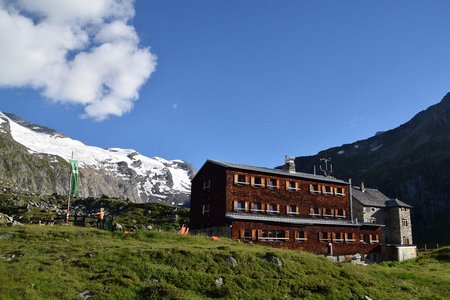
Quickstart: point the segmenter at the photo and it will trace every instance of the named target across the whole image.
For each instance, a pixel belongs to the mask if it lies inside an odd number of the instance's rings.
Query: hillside
[[[211,241],[202,236],[182,236],[168,232],[142,231],[130,236],[93,229],[62,226],[47,226],[30,225],[0,228],[0,285],[2,299],[159,299],[192,299],[215,298],[254,299],[289,299],[294,298],[317,299],[363,299],[367,296],[373,299],[448,299],[450,295],[450,281],[448,253],[450,249],[445,248],[413,261],[402,263],[388,263],[370,266],[361,266],[332,262],[308,253],[270,248],[240,243],[226,239]]]
[[[363,180],[366,186],[377,188],[390,197],[397,198],[413,206],[412,216],[413,220],[413,231],[416,243],[439,242],[450,243],[450,180],[450,94],[447,94],[440,102],[419,113],[406,123],[394,129],[380,133],[367,139],[324,150],[313,156],[299,157],[295,159],[297,170],[312,173],[314,165],[319,166],[320,158],[331,158],[335,177],[340,178],[352,178],[354,183],[358,184]]]
[[[42,194],[67,194],[69,178],[69,159],[73,158],[79,161],[80,167],[80,178],[79,197],[100,197],[104,195],[126,199],[137,202],[157,201],[177,205],[183,205],[189,203],[190,181],[196,171],[189,163],[179,160],[168,160],[158,157],[149,158],[131,149],[111,148],[107,149],[86,145],[81,142],[70,138],[52,129],[35,124],[29,123],[13,115],[0,113],[0,185],[14,187],[18,191],[27,191]]]

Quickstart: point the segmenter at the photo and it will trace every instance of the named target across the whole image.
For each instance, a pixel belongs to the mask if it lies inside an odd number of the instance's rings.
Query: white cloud
[[[0,83],[0,87],[33,87],[54,102],[78,104],[85,107],[85,117],[101,120],[113,115],[120,116],[132,109],[140,88],[147,80],[156,67],[156,58],[148,49],[139,46],[139,38],[133,26],[126,24],[134,15],[134,2],[130,0],[22,0],[13,1],[0,0]]]

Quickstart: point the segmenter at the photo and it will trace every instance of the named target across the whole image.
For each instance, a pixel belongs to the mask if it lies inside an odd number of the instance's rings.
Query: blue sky
[[[14,113],[29,121],[48,126],[87,144],[103,147],[133,148],[145,155],[187,160],[198,169],[207,158],[271,167],[283,163],[285,153],[294,156],[311,155],[327,148],[367,138],[379,131],[391,129],[407,121],[418,112],[439,101],[449,91],[450,69],[450,20],[448,16],[450,1],[323,1],[205,0],[201,1],[139,0],[134,4],[135,16],[127,21],[137,32],[140,49],[146,48],[157,57],[156,69],[139,89],[139,98],[129,112],[100,121],[81,117],[85,112],[85,105],[52,102],[43,95],[42,88],[33,89],[30,84],[14,88],[7,86],[0,87],[0,110]]]

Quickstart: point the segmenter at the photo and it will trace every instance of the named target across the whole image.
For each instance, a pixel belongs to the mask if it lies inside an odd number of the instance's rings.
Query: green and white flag
[[[70,194],[73,196],[75,196],[77,192],[78,188],[78,161],[74,160],[70,160],[71,174],[71,190]]]

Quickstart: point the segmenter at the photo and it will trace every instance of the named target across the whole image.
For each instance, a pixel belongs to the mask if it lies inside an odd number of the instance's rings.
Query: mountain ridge
[[[448,230],[450,223],[450,101],[450,93],[447,93],[440,102],[418,113],[407,122],[397,127],[365,139],[324,150],[315,155],[296,158],[297,171],[312,172],[314,165],[318,166],[321,158],[328,157],[332,159],[334,170],[334,176],[341,178],[352,178],[354,183],[366,182],[366,186],[377,188],[391,198],[397,198],[415,207],[412,211],[414,237],[418,243],[435,242],[445,242],[450,243],[450,234]]]
[[[21,189],[45,194],[58,193],[67,193],[67,183],[69,179],[68,162],[73,156],[80,163],[80,186],[79,193],[80,197],[99,197],[103,195],[127,199],[137,202],[159,201],[171,204],[187,205],[190,197],[190,180],[195,173],[195,169],[187,162],[180,160],[168,160],[158,157],[149,158],[132,149],[111,148],[107,149],[86,145],[80,141],[74,140],[50,128],[25,121],[12,114],[5,114],[0,112],[0,149],[1,153],[0,168],[0,178]]]

